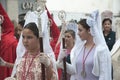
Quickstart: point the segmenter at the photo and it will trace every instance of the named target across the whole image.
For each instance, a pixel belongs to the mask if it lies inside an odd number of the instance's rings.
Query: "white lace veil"
[[[49,55],[52,60],[54,65],[55,70],[56,69],[54,52],[53,51],[50,45],[49,40],[48,25],[48,20],[47,11],[46,10],[40,15],[41,21],[42,30],[43,40],[43,45],[44,53],[48,54],[48,57]],[[18,43],[17,50],[17,59],[16,59],[14,67],[12,73],[11,77],[15,77],[14,76],[16,72],[16,65],[19,64],[20,60],[21,61],[23,54],[24,56],[25,51],[25,47],[23,45],[22,40],[22,36],[20,36],[20,39]],[[28,11],[25,17],[25,25],[24,26],[29,23],[31,22],[35,22],[38,27],[38,16],[34,10],[34,12],[30,11]],[[56,70],[56,74],[57,74],[57,70]]]
[[[99,16],[99,11],[97,10],[93,12],[91,12],[93,13],[89,15],[91,16],[87,18],[87,23],[90,27],[90,31],[93,37],[95,44],[98,45],[99,43],[102,44],[100,43],[105,44],[106,44],[105,41],[102,30],[101,19],[100,14]]]
[[[75,33],[75,44],[73,45],[76,45],[80,40],[79,36],[78,35],[78,28],[77,23],[73,22],[75,21],[70,21],[66,26],[66,30],[73,30]]]

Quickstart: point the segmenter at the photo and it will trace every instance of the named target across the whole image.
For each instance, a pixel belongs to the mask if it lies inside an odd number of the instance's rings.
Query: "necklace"
[[[26,63],[28,56],[27,58],[28,55],[28,53],[25,57],[25,61],[23,67],[23,71],[24,71],[22,75],[23,75],[23,80],[26,80],[27,76],[28,76],[29,70],[33,62],[37,55],[38,54],[36,54],[32,56],[32,60],[30,62],[28,66],[28,69],[26,71],[27,61]]]
[[[87,74],[86,76],[85,66],[85,62],[89,54],[93,48],[95,44],[92,45],[92,46],[86,55],[85,57],[85,51],[86,47],[84,47],[83,58],[82,63],[82,67],[81,76],[84,78],[86,78]]]

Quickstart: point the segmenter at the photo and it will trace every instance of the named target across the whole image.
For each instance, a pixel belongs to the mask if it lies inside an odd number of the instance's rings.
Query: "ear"
[[[90,32],[90,28],[87,30],[90,35],[91,33]]]

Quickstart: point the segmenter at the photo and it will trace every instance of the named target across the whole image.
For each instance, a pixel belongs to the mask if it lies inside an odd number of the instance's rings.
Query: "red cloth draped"
[[[0,44],[0,57],[4,58],[2,59],[4,60],[11,63],[15,63],[14,62],[16,58],[16,47],[18,42],[17,41],[15,37],[14,36],[14,27],[7,14],[3,8],[0,2],[0,16],[1,14],[4,18],[4,20],[1,26],[2,28],[2,32]],[[9,77],[11,75],[12,69],[13,68],[1,67],[0,65],[0,80],[4,80],[4,78]]]

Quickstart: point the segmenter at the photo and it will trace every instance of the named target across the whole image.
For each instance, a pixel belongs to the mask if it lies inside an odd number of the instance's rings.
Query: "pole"
[[[67,80],[67,76],[66,63],[66,57],[64,57],[63,60],[64,72],[64,76],[63,74],[64,80]],[[63,48],[64,49],[66,49],[65,44],[65,38],[62,38]]]
[[[62,38],[63,49],[66,49],[65,44],[65,37],[64,39],[63,35],[65,31],[65,27],[66,25],[65,21],[66,15],[65,11],[61,10],[60,12],[59,10],[58,17],[62,22],[62,27],[59,39],[57,40],[62,40],[60,39]],[[66,63],[66,57],[64,57],[63,62],[64,72],[63,79],[66,80],[67,80],[67,76]],[[58,42],[59,42],[60,41],[58,41]]]
[[[36,0],[36,2],[33,8],[36,12],[37,11],[38,18],[38,22],[39,36],[39,40],[40,48],[40,52],[43,53],[44,52],[43,47],[43,40],[42,31],[42,27],[41,23],[42,25],[40,15],[44,12],[45,8],[45,6],[46,0]],[[45,80],[45,65],[41,63],[41,67],[42,75],[41,80]]]

